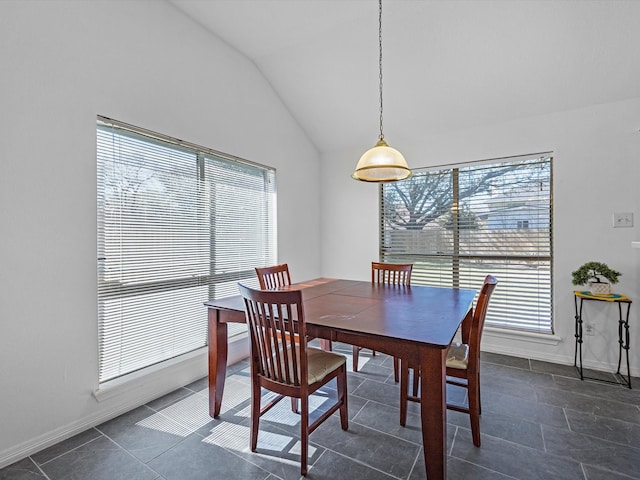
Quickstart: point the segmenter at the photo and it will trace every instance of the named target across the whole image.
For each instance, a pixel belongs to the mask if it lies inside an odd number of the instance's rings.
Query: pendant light
[[[380,112],[379,122],[380,128],[379,139],[375,146],[364,153],[360,159],[352,176],[354,179],[367,182],[375,182],[379,183],[392,182],[409,178],[412,174],[403,155],[397,150],[389,146],[384,139],[383,126],[383,100],[382,47],[382,0],[379,0],[379,90]]]

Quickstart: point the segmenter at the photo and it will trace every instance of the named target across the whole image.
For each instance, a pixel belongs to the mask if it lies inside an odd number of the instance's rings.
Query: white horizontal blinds
[[[221,295],[216,286],[231,278],[241,278],[247,269],[246,265],[230,262],[221,270],[216,268],[215,229],[235,228],[232,220],[221,217],[221,225],[217,224],[216,211],[221,203],[217,183],[232,184],[239,171],[252,172],[253,177],[266,180],[273,172],[261,167],[250,165],[234,166],[237,162],[222,158],[213,159],[211,154],[114,123],[98,121],[97,130],[98,204],[98,258],[99,380],[103,382],[205,346],[207,341],[207,312],[202,303],[209,299],[237,293],[223,290]],[[225,190],[226,202],[245,202],[238,191]],[[268,205],[260,218],[266,223],[274,222]],[[207,166],[214,162],[221,165],[218,172],[209,174]],[[265,247],[268,254],[258,265],[270,263],[274,254]],[[266,242],[275,250],[272,239],[259,240],[261,249]],[[246,220],[241,215],[234,220],[241,224]],[[229,333],[246,328],[240,325]]]
[[[249,286],[259,287],[255,267],[271,265],[276,263],[276,234],[273,213],[275,209],[275,180],[273,171],[262,169],[214,158],[205,157],[205,176],[213,180],[208,183],[210,189],[211,247],[213,274],[215,279],[213,296],[218,298],[238,294],[237,282],[241,282]]]
[[[414,262],[411,283],[479,288],[486,274],[493,274],[501,281],[494,294],[487,316],[487,324],[496,326],[548,333],[552,331],[551,314],[551,158],[546,156],[507,162],[468,166],[435,171],[415,172],[413,179],[382,186],[382,231],[381,254],[386,261]]]
[[[488,324],[541,332],[551,332],[551,162],[549,156],[525,161],[475,167],[461,168],[459,175],[462,211],[471,212],[466,225],[461,222],[461,232],[460,257],[466,261],[466,267],[461,269],[461,277],[467,275],[469,279],[460,281],[467,285],[479,285],[480,275],[474,275],[477,267],[482,266],[484,271],[498,276],[500,283],[491,300],[491,314],[487,318]],[[490,185],[486,194],[462,195],[463,189],[473,189],[484,182]]]

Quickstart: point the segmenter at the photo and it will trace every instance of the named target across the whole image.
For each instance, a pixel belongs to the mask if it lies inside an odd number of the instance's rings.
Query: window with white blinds
[[[479,289],[485,276],[490,273],[500,280],[492,298],[486,321],[486,325],[553,334],[552,315],[552,160],[548,153],[488,163],[454,166],[437,170],[416,170],[410,179],[381,185],[381,259],[388,262],[413,263],[412,283]]]
[[[265,167],[99,116],[97,127],[98,259],[99,382],[104,382],[195,350],[207,345],[207,310],[202,303],[208,300],[238,294],[237,281],[258,287],[254,267],[274,264],[276,259],[275,202],[275,171]],[[229,324],[229,335],[242,334],[246,327],[240,324]]]

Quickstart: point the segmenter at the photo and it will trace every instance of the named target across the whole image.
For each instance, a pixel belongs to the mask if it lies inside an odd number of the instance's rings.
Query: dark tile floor
[[[476,448],[472,444],[467,415],[448,412],[448,478],[475,480],[605,480],[640,479],[640,380],[636,378],[633,391],[621,386],[578,380],[573,367],[493,354],[483,354],[482,375],[482,447]],[[257,453],[249,452],[249,373],[246,361],[228,368],[222,414],[216,421],[208,416],[206,378],[192,384],[0,470],[0,479],[89,479],[93,480],[136,479],[190,480],[195,479],[299,479],[299,417],[290,411],[290,402],[283,401],[262,419]],[[342,431],[336,413],[311,435],[309,479],[415,480],[425,478],[417,404],[411,404],[407,427],[399,427],[399,386],[393,382],[391,357],[379,354],[372,358],[365,349],[361,358],[362,367],[359,373],[349,372],[349,431]],[[336,394],[330,387],[314,397],[313,407],[321,410],[326,398]],[[351,347],[338,344],[333,347],[350,357]],[[450,397],[464,398],[464,391],[449,389]]]

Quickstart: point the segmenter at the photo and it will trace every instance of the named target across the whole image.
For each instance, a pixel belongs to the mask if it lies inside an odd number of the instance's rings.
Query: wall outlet
[[[585,324],[584,330],[584,334],[588,336],[592,336],[595,334],[595,330],[593,324]]]
[[[633,212],[618,212],[613,214],[613,228],[624,227],[633,227]]]

